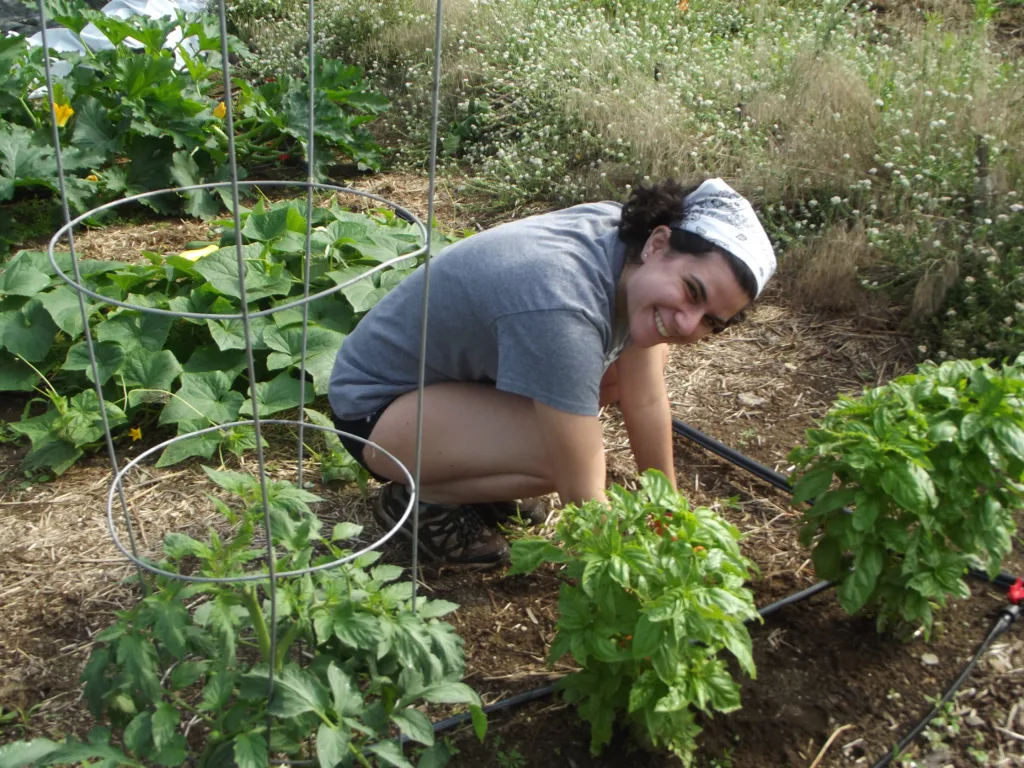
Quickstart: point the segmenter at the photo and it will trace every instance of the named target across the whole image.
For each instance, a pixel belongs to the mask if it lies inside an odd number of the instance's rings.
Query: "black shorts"
[[[340,419],[332,410],[331,417],[336,429],[367,440],[384,412],[393,400],[380,408],[368,417],[351,420]],[[382,477],[376,473],[367,465],[364,456],[365,443],[351,438],[346,435],[338,435],[341,443],[353,458],[377,481],[383,483],[392,482],[389,478]]]

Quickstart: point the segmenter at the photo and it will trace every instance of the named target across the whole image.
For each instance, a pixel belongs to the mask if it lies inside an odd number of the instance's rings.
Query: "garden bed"
[[[943,611],[932,641],[917,637],[907,644],[876,633],[871,620],[846,616],[829,591],[783,610],[752,631],[759,679],[743,682],[743,709],[705,724],[701,765],[723,767],[811,765],[828,742],[818,766],[873,765],[930,706],[925,697],[939,696],[987,632],[1005,598],[985,585],[974,585],[975,599]],[[102,454],[80,463],[52,483],[18,484],[17,450],[6,444],[1,458],[8,473],[0,503],[0,601],[0,665],[5,673],[0,688],[0,741],[85,732],[91,723],[75,683],[95,634],[136,597],[120,580],[132,572],[108,538],[103,514],[111,473]],[[778,471],[786,472],[785,454],[839,394],[886,381],[909,367],[906,340],[886,328],[884,319],[811,316],[788,309],[784,286],[768,293],[750,322],[692,348],[673,351],[668,388],[676,416]],[[466,642],[467,680],[490,703],[544,685],[573,668],[565,660],[553,669],[545,662],[557,615],[558,581],[549,569],[525,577],[423,569],[424,594],[462,605],[449,619]],[[796,542],[797,513],[783,494],[678,438],[676,451],[679,486],[695,503],[713,505],[732,498],[722,514],[745,533],[744,551],[761,569],[752,586],[759,606],[815,583],[807,551]],[[991,650],[931,739],[919,739],[920,766],[971,765],[998,765],[1020,765],[1022,724],[1016,704],[1023,694],[1024,641],[1012,630]],[[603,756],[590,757],[588,728],[554,697],[492,716],[490,738],[481,746],[468,730],[454,732],[455,765],[671,765],[675,761],[642,751],[635,741],[619,735]],[[147,469],[134,503],[143,522],[142,545],[151,546],[169,532],[203,528],[207,522],[192,502],[206,491],[197,465],[187,464],[163,470]],[[354,487],[317,486],[323,515],[373,525],[367,501]],[[635,471],[618,414],[610,408],[604,413],[610,480],[633,486]],[[121,235],[139,247],[146,236],[177,247],[195,236],[170,224]],[[284,476],[295,473],[290,444],[273,439],[269,456],[271,471]],[[151,436],[138,443],[126,440],[118,445],[122,460],[135,455]],[[24,402],[10,397],[1,417],[16,420]],[[389,561],[409,562],[404,547],[387,547]],[[1024,571],[1017,559],[1007,569]]]
[[[778,471],[788,473],[787,453],[839,395],[892,380],[916,359],[1019,354],[1021,335],[1020,119],[1020,2],[740,3],[478,2],[445,4],[437,216],[452,230],[474,230],[536,211],[536,201],[614,198],[646,177],[721,175],[752,196],[784,258],[782,272],[749,323],[671,357],[669,391],[675,416]],[[932,638],[880,636],[870,618],[848,616],[830,591],[786,608],[751,630],[759,678],[741,680],[743,709],[706,722],[696,763],[701,767],[873,765],[930,707],[982,639],[1007,599],[991,586],[973,583],[973,597],[940,613]],[[99,632],[139,597],[123,580],[134,571],[109,540],[104,513],[111,472],[103,451],[82,459],[54,481],[65,465],[39,463],[30,480],[18,469],[25,450],[9,441],[0,447],[0,740],[85,734],[94,723],[80,695],[78,676]],[[318,49],[332,63],[315,77],[320,90],[347,80],[339,62],[363,66],[371,91],[317,106],[320,128],[381,114],[385,95],[393,107],[370,127],[404,173],[361,178],[359,184],[426,217],[424,165],[427,137],[433,5],[425,0],[366,4],[337,0],[317,6]],[[148,154],[146,178],[129,178],[135,191],[216,178],[226,109],[218,72],[199,70],[144,108],[126,97],[118,77],[100,78],[58,105],[71,193],[96,202],[124,191],[124,160]],[[462,605],[448,619],[465,639],[466,680],[490,703],[545,686],[574,668],[568,656],[552,669],[547,658],[559,611],[557,572],[548,565],[525,577],[423,568],[423,594]],[[305,109],[282,110],[282,95],[302,96],[306,6],[237,0],[227,8],[241,38],[258,55],[236,70],[246,82],[233,112],[242,166],[273,179],[299,174]],[[677,437],[675,451],[680,489],[697,504],[712,506],[745,534],[743,550],[760,569],[749,586],[762,606],[816,582],[809,549],[797,542],[798,511],[784,494]],[[1024,635],[1016,627],[991,648],[953,703],[898,764],[923,766],[1024,765]],[[678,761],[644,751],[636,739],[619,733],[602,756],[591,756],[589,727],[554,696],[492,716],[490,737],[481,745],[467,725],[450,733],[455,765],[672,765]],[[168,532],[202,534],[223,523],[203,500],[212,488],[199,463],[253,472],[252,456],[230,457],[227,436],[211,459],[134,472],[131,500],[141,550],[153,555]],[[207,238],[207,226],[145,214],[137,224],[80,232],[76,242],[82,258],[148,264],[143,252],[175,253]],[[55,170],[44,149],[9,172],[26,187],[0,210],[16,240],[46,229]],[[27,96],[6,117],[12,146],[47,145],[49,105],[29,97],[38,62],[9,67],[8,91]],[[319,517],[365,523],[361,545],[377,535],[366,495],[351,486],[321,482],[321,465],[310,460],[304,477],[321,498]],[[170,436],[165,424],[186,421],[168,410],[164,428],[144,409],[127,411],[113,438],[122,463]],[[189,93],[202,110],[187,136],[213,151],[188,152],[165,136],[156,155],[146,134],[182,111],[173,105]],[[614,408],[603,413],[610,480],[636,488],[636,474],[620,419]],[[353,148],[321,134],[317,145],[341,152],[329,178],[377,165],[376,146],[361,132]],[[294,439],[284,427],[268,431],[267,470],[274,479],[295,479]],[[10,375],[14,352],[44,367],[30,343],[14,332],[0,365]],[[27,394],[0,397],[0,423],[16,422],[29,404]],[[898,302],[918,336],[906,340],[881,309]],[[186,209],[213,214],[218,200],[205,193],[188,199]],[[155,393],[171,386],[149,375],[129,386]],[[396,544],[384,548],[387,560],[408,565],[408,550]],[[170,362],[206,342],[202,333],[172,352]],[[347,295],[332,309],[366,310],[361,297]],[[49,374],[60,370],[66,337],[58,336]],[[104,146],[104,157],[83,155],[82,136]],[[170,55],[156,44],[141,59],[154,64]],[[122,50],[98,56],[113,68],[127,61]],[[58,326],[70,338],[75,305]],[[333,350],[343,330],[323,327]],[[1024,574],[1019,556],[1003,569]],[[811,307],[850,315],[808,315]],[[204,743],[202,727],[184,735]],[[222,337],[218,352],[238,350]],[[63,303],[50,295],[50,315]],[[288,120],[265,132],[282,112]]]

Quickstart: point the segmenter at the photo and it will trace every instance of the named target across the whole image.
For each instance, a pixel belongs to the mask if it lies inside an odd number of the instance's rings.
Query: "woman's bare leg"
[[[425,501],[440,504],[481,503],[543,495],[554,491],[555,487],[545,446],[538,428],[534,402],[528,398],[500,391],[491,385],[470,383],[444,383],[425,387],[424,394],[420,497]],[[417,392],[411,392],[397,398],[379,419],[369,439],[395,455],[412,473],[414,469],[417,402]],[[364,453],[365,460],[375,473],[399,481],[401,475],[391,460],[368,446]]]

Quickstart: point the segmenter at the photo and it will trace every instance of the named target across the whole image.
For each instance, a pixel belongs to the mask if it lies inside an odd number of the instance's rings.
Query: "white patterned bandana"
[[[761,293],[765,285],[776,270],[776,258],[769,239],[749,202],[718,177],[707,180],[684,200],[685,215],[672,226],[698,235],[740,259],[753,272],[757,285],[757,296]]]

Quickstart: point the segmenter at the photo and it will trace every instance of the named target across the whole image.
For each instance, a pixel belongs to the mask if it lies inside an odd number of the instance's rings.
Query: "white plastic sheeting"
[[[208,0],[112,0],[100,9],[105,15],[124,20],[134,16],[144,16],[155,19],[177,16],[177,12],[201,12],[208,8]],[[114,45],[91,21],[79,35],[68,29],[47,26],[47,42],[50,49],[65,52],[82,52],[114,49]],[[181,27],[173,29],[163,47],[175,50],[176,65],[181,68],[185,64],[176,50],[179,44],[183,44],[192,54],[197,49],[193,38],[182,41]],[[55,77],[63,77],[71,72],[71,62],[54,61],[51,68]],[[42,45],[42,32],[28,38],[29,45]],[[123,43],[133,47],[142,47],[138,42],[128,37]]]

